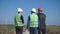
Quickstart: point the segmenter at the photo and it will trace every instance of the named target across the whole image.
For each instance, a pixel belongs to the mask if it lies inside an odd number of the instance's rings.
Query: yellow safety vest
[[[16,14],[18,15],[15,16],[15,20],[16,24],[15,22],[16,26],[23,26],[22,20],[21,19],[21,15]]]
[[[34,13],[32,14],[30,14],[30,27],[38,27],[38,16]]]

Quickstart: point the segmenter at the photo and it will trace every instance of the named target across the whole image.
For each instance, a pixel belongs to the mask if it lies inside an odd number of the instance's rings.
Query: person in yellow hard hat
[[[27,29],[31,30],[30,31],[30,34],[38,34],[38,29],[37,31],[38,25],[38,17],[36,13],[36,9],[34,8],[32,8],[31,13],[28,17]]]
[[[24,20],[22,14],[23,10],[20,8],[18,8],[18,13],[14,18],[15,23],[16,27],[16,34],[23,34],[23,32]]]

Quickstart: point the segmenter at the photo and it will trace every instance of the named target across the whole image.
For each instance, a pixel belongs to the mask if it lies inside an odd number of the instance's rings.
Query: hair
[[[31,11],[31,13],[36,13],[32,11]]]

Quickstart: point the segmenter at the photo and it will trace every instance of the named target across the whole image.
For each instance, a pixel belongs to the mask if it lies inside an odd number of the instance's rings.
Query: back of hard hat
[[[24,11],[20,8],[18,8],[18,12],[22,12]]]
[[[44,10],[42,8],[38,8],[38,11]]]
[[[31,11],[36,12],[36,9],[34,8],[33,7]]]

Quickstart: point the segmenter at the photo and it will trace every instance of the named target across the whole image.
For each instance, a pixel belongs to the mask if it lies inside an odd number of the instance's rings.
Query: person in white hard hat
[[[16,34],[23,34],[23,32],[24,20],[22,14],[23,10],[20,8],[18,8],[18,13],[14,18],[15,23],[16,27]]]
[[[38,25],[38,17],[36,13],[36,9],[34,8],[32,8],[31,13],[28,17],[27,28],[27,30],[30,30],[30,34],[38,34],[38,29],[37,31]]]

